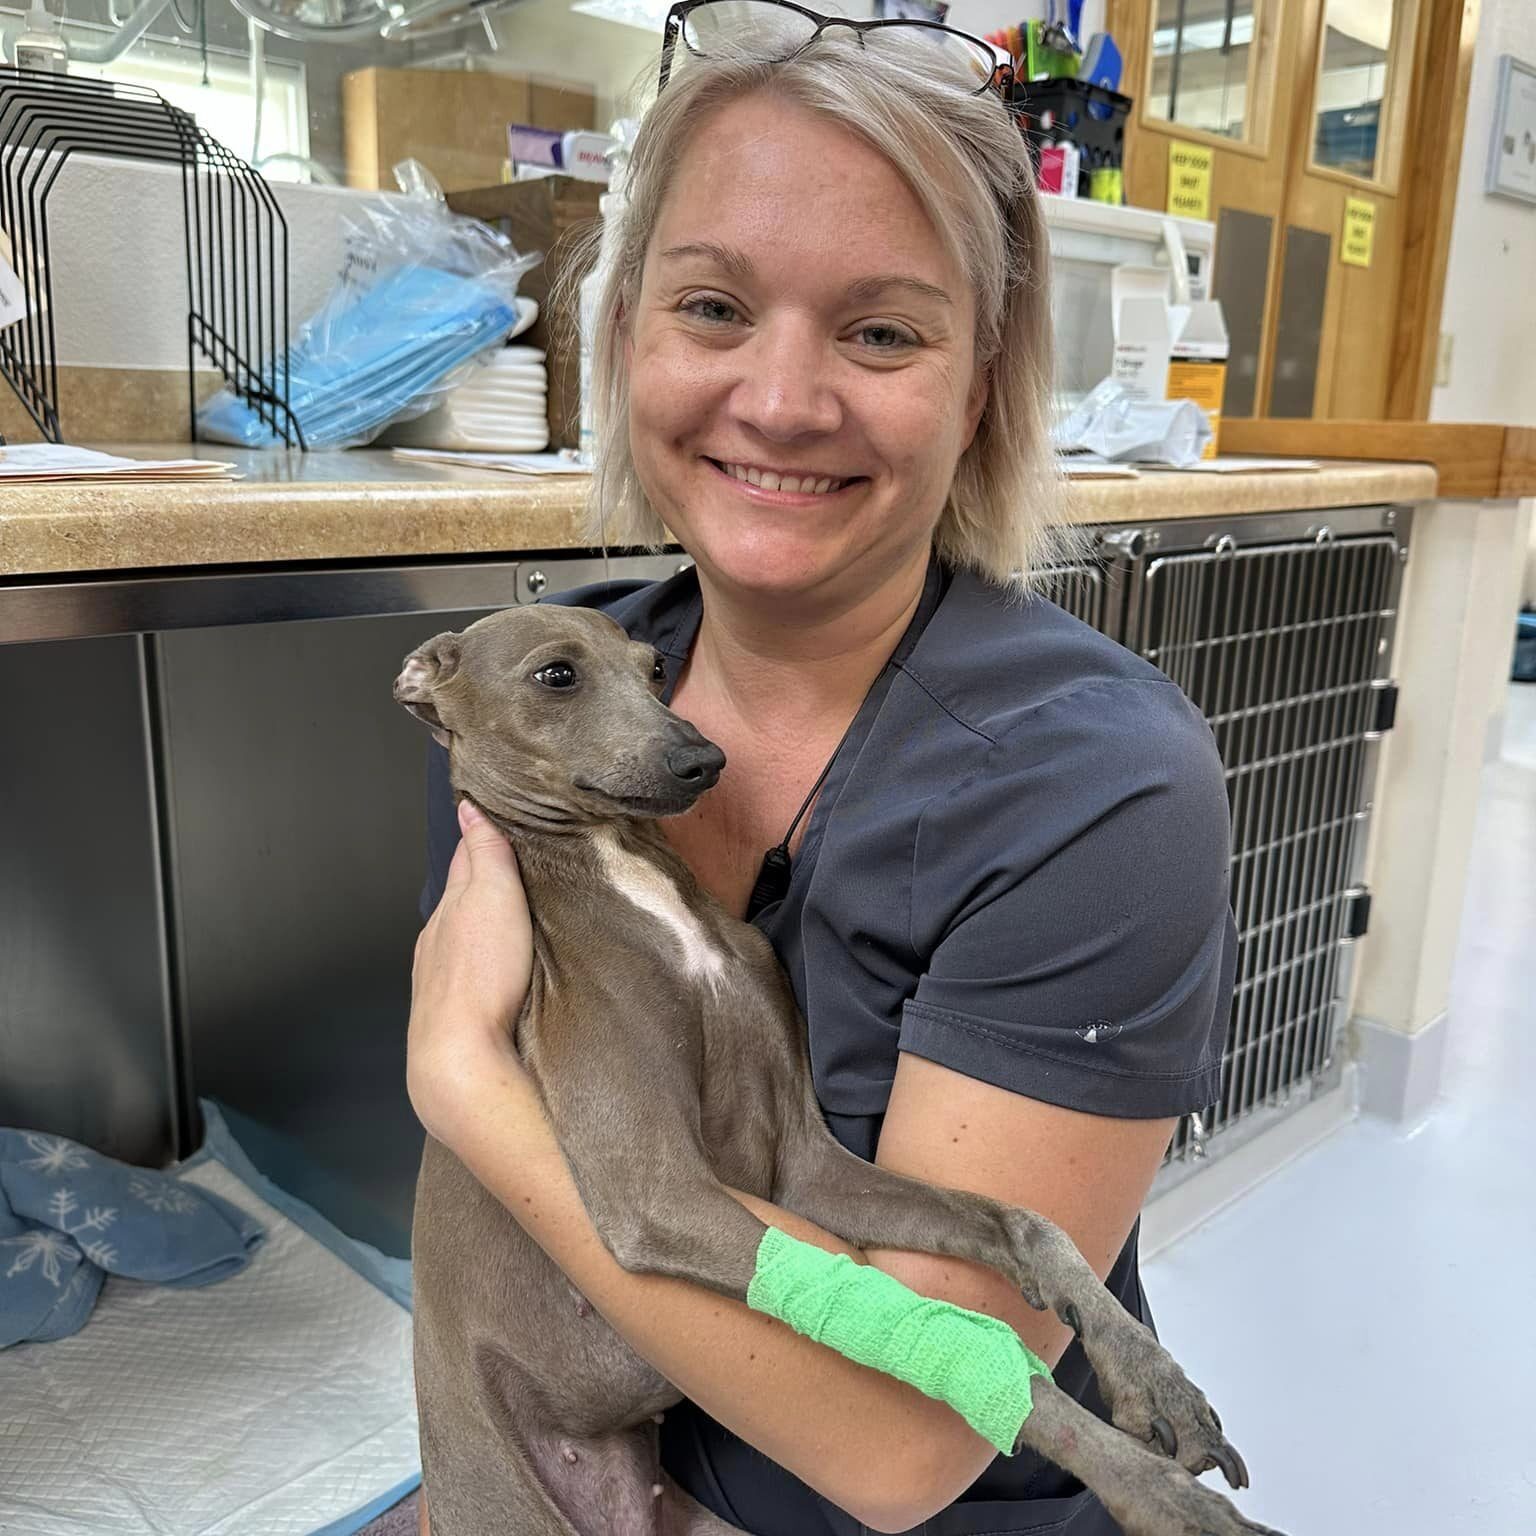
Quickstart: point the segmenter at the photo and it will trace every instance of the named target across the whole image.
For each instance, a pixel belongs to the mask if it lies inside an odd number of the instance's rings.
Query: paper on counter
[[[1319,471],[1321,466],[1317,460],[1293,458],[1266,458],[1219,455],[1215,458],[1198,461],[1182,467],[1159,463],[1142,463],[1137,466],[1143,470],[1185,473],[1214,474],[1266,473],[1288,471]]]
[[[0,479],[11,481],[63,481],[85,479],[204,480],[233,478],[234,466],[228,462],[196,459],[174,460],[138,460],[62,444],[32,443],[0,446]]]
[[[405,448],[395,448],[394,455],[399,459],[462,465],[536,476],[582,474],[590,474],[590,467],[566,457],[560,452],[514,454],[482,451],[465,451]]]
[[[1093,455],[1078,456],[1059,456],[1056,461],[1059,469],[1070,479],[1139,479],[1138,468],[1128,464],[1108,461]]]

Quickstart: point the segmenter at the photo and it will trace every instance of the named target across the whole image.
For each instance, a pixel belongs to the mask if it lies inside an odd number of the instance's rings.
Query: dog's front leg
[[[968,1192],[938,1188],[867,1163],[846,1150],[829,1135],[812,1101],[807,1104],[800,1127],[782,1140],[775,1201],[860,1247],[926,1252],[982,1263],[1013,1280],[1030,1306],[1054,1311],[1081,1339],[1119,1430],[1167,1453],[1192,1474],[1218,1466],[1233,1487],[1247,1486],[1247,1471],[1205,1398],[1153,1335],[1111,1295],[1065,1233],[1041,1216]],[[1084,1473],[1061,1455],[1062,1448],[1090,1442],[1103,1451],[1125,1436],[1099,1437],[1105,1425],[1046,1383],[1034,1392],[1051,1406],[1046,1414],[1036,1408],[1025,1421],[1020,1442],[1076,1472],[1119,1514],[1130,1489],[1143,1514],[1122,1521],[1127,1530],[1155,1536],[1193,1531],[1255,1531],[1230,1504],[1181,1473],[1170,1480],[1150,1472],[1142,1449],[1126,1442],[1134,1455],[1090,1458]],[[1185,1526],[1158,1513],[1175,1507],[1183,1496]]]

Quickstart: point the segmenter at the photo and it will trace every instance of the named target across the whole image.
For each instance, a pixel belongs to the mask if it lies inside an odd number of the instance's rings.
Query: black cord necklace
[[[766,907],[785,898],[791,882],[792,869],[789,845],[797,828],[824,784],[858,717],[857,711],[800,807],[780,843],[765,853],[746,908],[745,918],[749,922]]]

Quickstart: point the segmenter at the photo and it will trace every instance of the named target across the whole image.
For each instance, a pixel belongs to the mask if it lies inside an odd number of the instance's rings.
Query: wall
[[[1536,283],[1536,207],[1487,194],[1484,185],[1494,112],[1499,57],[1506,52],[1536,64],[1536,5],[1530,0],[1483,0],[1470,91],[1440,330],[1453,340],[1448,384],[1433,389],[1430,418],[1447,421],[1493,421],[1536,426]]]

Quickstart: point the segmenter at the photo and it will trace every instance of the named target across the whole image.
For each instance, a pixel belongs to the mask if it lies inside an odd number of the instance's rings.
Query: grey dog
[[[1032,1307],[1052,1310],[1079,1335],[1115,1421],[1109,1426],[1044,1379],[1019,1439],[1090,1486],[1130,1536],[1265,1536],[1194,1474],[1218,1466],[1234,1488],[1248,1476],[1205,1398],[1148,1331],[1111,1296],[1063,1232],[1035,1214],[889,1173],[846,1152],[826,1128],[813,1089],[802,1017],[769,942],[707,895],[661,835],[655,819],[684,811],[719,779],[724,754],[661,703],[661,658],[603,614],[574,607],[512,608],[430,640],[407,657],[393,693],[448,749],[453,790],[481,808],[515,845],[533,919],[534,973],[514,1034],[596,1231],[625,1270],[672,1275],[744,1301],[765,1226],[729,1193],[731,1188],[775,1202],[856,1246],[927,1252],[985,1263],[1009,1278]],[[428,1138],[419,1177],[414,1223],[415,1361],[426,1497],[434,1536],[721,1536],[733,1531],[658,1473],[654,1419],[681,1395],[604,1323],[523,1229],[444,1146]]]

